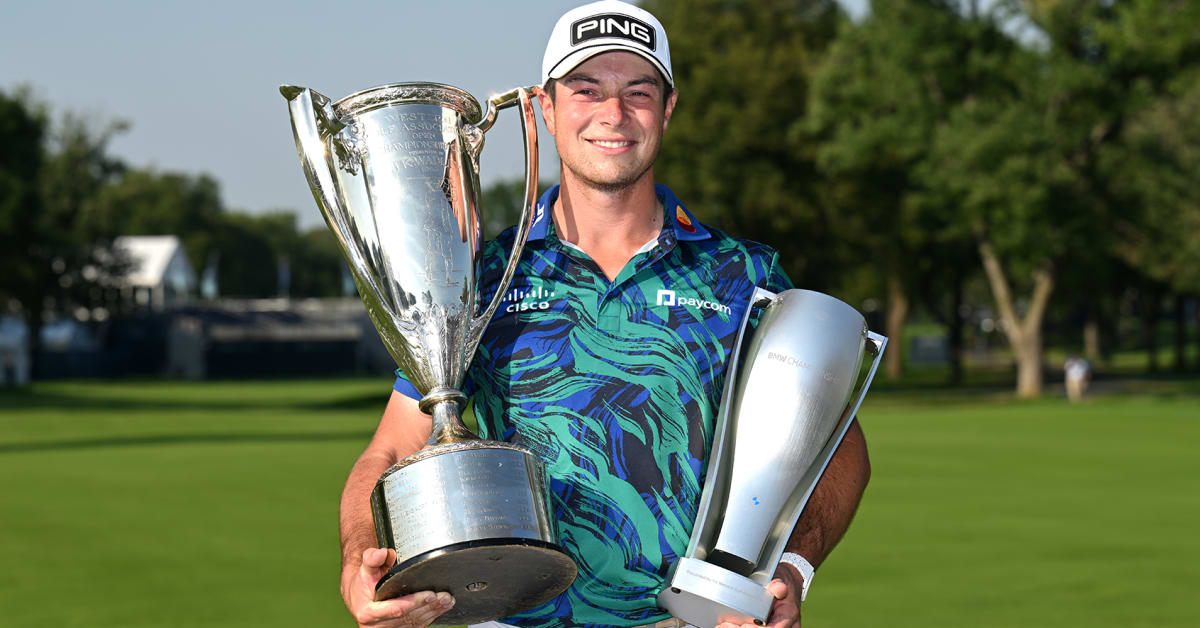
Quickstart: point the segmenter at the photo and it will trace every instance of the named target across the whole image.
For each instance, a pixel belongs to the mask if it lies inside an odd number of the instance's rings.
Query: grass
[[[337,595],[336,503],[346,472],[373,429],[390,384],[386,379],[247,383],[79,382],[39,384],[29,391],[0,392],[0,565],[0,626],[306,626],[351,625]],[[872,484],[847,537],[820,571],[803,613],[810,626],[1196,626],[1200,616],[1193,590],[1200,582],[1200,454],[1200,391],[1194,381],[1156,380],[1107,388],[1111,392],[1075,406],[1053,397],[1016,403],[994,387],[960,393],[880,387],[861,410],[874,465]]]

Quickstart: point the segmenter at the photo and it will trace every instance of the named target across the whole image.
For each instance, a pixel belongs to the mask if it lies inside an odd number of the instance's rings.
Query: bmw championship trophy
[[[804,290],[788,290],[776,295],[759,288],[752,298],[728,369],[705,484],[687,553],[673,566],[666,585],[658,595],[658,604],[676,617],[694,626],[709,627],[724,622],[765,624],[774,600],[765,587],[771,580],[791,531],[868,390],[888,339],[867,330],[864,318],[852,307],[828,295]],[[866,350],[874,359],[857,394],[854,390]],[[751,337],[743,343],[750,312],[761,308],[761,317]]]
[[[457,604],[437,620],[440,624],[467,624],[495,619],[535,607],[564,591],[576,577],[577,567],[557,544],[554,521],[550,518],[544,469],[531,451],[512,444],[478,439],[461,421],[460,414],[467,400],[459,388],[483,332],[512,277],[530,227],[531,209],[537,194],[537,133],[530,88],[520,88],[489,99],[485,112],[470,94],[450,86],[431,83],[400,83],[362,91],[335,102],[304,87],[284,86],[279,89],[288,102],[297,148],[315,200],[341,248],[372,321],[393,358],[422,396],[418,407],[432,417],[432,433],[426,448],[398,462],[379,479],[370,497],[379,547],[395,549],[397,562],[379,582],[375,599],[385,599],[423,590],[452,593]],[[479,158],[485,133],[494,124],[499,110],[516,104],[521,110],[528,175],[523,210],[513,251],[491,304],[481,309],[476,286],[480,270]]]

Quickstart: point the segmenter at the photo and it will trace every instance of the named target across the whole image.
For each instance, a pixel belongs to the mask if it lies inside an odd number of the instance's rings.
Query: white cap
[[[663,26],[652,14],[636,6],[617,0],[601,0],[570,10],[559,19],[550,36],[543,59],[542,78],[543,86],[550,78],[560,79],[585,60],[600,53],[617,50],[633,52],[646,58],[663,74],[670,87],[674,87],[667,37]]]

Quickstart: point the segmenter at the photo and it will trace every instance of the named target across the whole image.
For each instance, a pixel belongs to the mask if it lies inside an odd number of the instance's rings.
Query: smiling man
[[[502,621],[517,626],[678,626],[654,602],[672,563],[685,553],[696,514],[721,391],[738,326],[755,286],[777,291],[792,287],[771,247],[729,236],[700,223],[667,186],[655,184],[653,166],[677,101],[666,34],[655,16],[629,4],[607,0],[569,10],[554,27],[545,53],[539,105],[561,159],[561,184],[548,189],[538,201],[529,238],[504,303],[486,330],[464,386],[482,437],[515,442],[533,451],[545,463],[560,543],[580,567],[578,578],[563,594],[543,605]],[[430,417],[418,411],[418,392],[401,372],[377,432],[350,474],[342,499],[343,597],[360,626],[425,626],[454,604],[447,593],[423,592],[383,602],[372,601],[375,584],[389,567],[390,553],[375,546],[368,496],[376,479],[393,463],[421,448],[431,431]],[[770,589],[777,599],[768,624],[772,626],[799,626],[801,602],[817,567],[847,529],[869,476],[865,442],[856,421],[829,465],[793,534]],[[485,247],[481,295],[485,303],[495,293],[516,231],[511,228]]]

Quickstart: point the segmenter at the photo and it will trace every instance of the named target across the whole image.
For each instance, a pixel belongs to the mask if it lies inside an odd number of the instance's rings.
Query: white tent
[[[189,263],[181,242],[175,235],[160,236],[122,236],[114,239],[114,249],[131,262],[128,272],[121,278],[122,292],[131,295],[137,304],[157,309],[185,302],[194,291],[197,283],[196,275]]]

